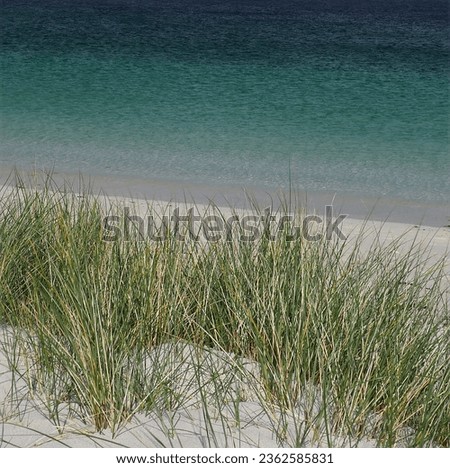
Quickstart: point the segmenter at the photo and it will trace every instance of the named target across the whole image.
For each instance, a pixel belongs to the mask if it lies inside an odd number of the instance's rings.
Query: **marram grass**
[[[18,331],[19,348],[30,358],[30,391],[44,393],[51,417],[57,418],[60,403],[73,402],[80,416],[94,423],[98,431],[109,427],[113,432],[140,411],[149,411],[162,404],[177,405],[183,396],[169,393],[164,371],[148,380],[143,364],[146,353],[164,343],[182,340],[200,347],[214,348],[256,361],[260,365],[262,385],[260,399],[269,407],[288,412],[295,408],[308,385],[320,387],[324,409],[310,418],[321,421],[324,432],[350,434],[353,438],[372,436],[380,446],[395,446],[405,425],[414,430],[410,446],[450,445],[449,397],[450,393],[448,306],[442,292],[442,264],[429,268],[424,252],[413,246],[400,256],[396,242],[380,247],[375,241],[367,253],[361,249],[361,238],[351,241],[288,241],[282,235],[272,242],[264,238],[257,242],[180,242],[171,233],[161,242],[135,240],[108,242],[103,241],[103,208],[98,198],[45,190],[37,192],[18,190],[2,195],[0,219],[0,322]],[[307,417],[299,427],[298,445],[308,427]]]

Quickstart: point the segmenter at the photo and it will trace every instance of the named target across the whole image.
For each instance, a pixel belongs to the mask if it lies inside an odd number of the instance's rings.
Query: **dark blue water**
[[[19,1],[3,0],[1,6],[1,126],[0,165],[51,167],[59,170],[230,185],[254,185],[264,187],[287,187],[290,173],[296,186],[309,190],[328,190],[434,201],[450,201],[449,108],[449,55],[448,2],[439,0],[305,1],[195,1],[189,0],[143,1]]]

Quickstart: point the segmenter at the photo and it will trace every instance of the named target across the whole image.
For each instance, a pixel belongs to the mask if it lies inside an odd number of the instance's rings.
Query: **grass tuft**
[[[264,402],[268,414],[276,410],[297,420],[296,433],[289,435],[281,415],[275,428],[280,439],[299,446],[314,437],[332,443],[331,433],[358,440],[367,437],[375,438],[379,446],[396,446],[407,436],[406,446],[450,445],[448,396],[450,392],[448,305],[442,292],[443,262],[430,267],[424,250],[413,245],[400,255],[401,239],[384,246],[375,241],[369,248],[362,249],[363,237],[350,241],[289,241],[282,235],[273,241],[263,238],[256,242],[180,242],[170,233],[161,243],[139,240],[104,242],[103,233],[104,207],[99,199],[89,194],[78,196],[53,190],[27,191],[18,188],[0,196],[0,323],[17,331],[16,339],[31,363],[27,369],[30,391],[45,396],[50,415],[58,422],[58,408],[69,403],[80,418],[93,424],[98,432],[109,428],[114,434],[138,412],[178,408],[188,397],[176,388],[177,370],[172,366],[146,369],[149,353],[168,343],[185,343],[197,350],[217,350],[237,366],[237,376],[249,361],[258,363],[258,379],[252,397]],[[239,399],[251,398],[236,391],[234,380],[220,380],[222,365],[204,375],[199,366],[192,376],[202,390],[199,398],[209,402],[213,395],[235,395],[235,415],[239,416]],[[214,444],[214,433],[208,430],[208,439]],[[229,404],[225,397],[217,406]]]

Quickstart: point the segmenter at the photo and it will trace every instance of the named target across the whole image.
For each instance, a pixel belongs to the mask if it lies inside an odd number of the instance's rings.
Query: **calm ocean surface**
[[[449,106],[449,16],[447,0],[239,0],[83,0],[79,1],[1,0],[1,120],[0,165],[53,167],[57,170],[195,183],[288,187],[290,166],[294,186],[312,191],[338,191],[438,202],[450,201]]]

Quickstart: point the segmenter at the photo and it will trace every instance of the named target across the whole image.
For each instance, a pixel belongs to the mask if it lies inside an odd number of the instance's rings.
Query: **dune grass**
[[[308,241],[302,237],[288,242],[286,232],[272,241],[264,237],[257,242],[180,242],[170,231],[161,243],[137,238],[104,242],[103,218],[106,213],[100,199],[46,189],[37,192],[18,189],[2,196],[0,203],[0,323],[17,330],[22,349],[32,362],[29,379],[30,391],[45,395],[51,417],[57,419],[59,404],[73,402],[80,417],[92,422],[98,430],[117,430],[138,412],[152,410],[163,403],[171,407],[184,397],[171,392],[164,372],[149,379],[144,365],[146,353],[160,345],[181,340],[201,348],[212,348],[259,363],[261,384],[260,401],[282,413],[295,414],[306,398],[304,389],[312,386],[320,390],[320,409],[302,413],[295,444],[302,445],[303,435],[313,427],[320,427],[321,438],[333,433],[376,438],[378,446],[396,446],[405,427],[413,429],[409,446],[450,445],[448,399],[450,394],[448,305],[442,291],[442,262],[429,267],[421,246],[412,246],[400,254],[401,240],[380,246],[375,240],[367,251],[362,249],[363,235],[351,241]]]

